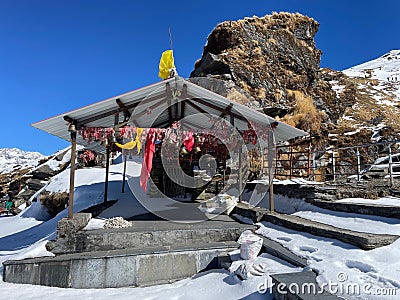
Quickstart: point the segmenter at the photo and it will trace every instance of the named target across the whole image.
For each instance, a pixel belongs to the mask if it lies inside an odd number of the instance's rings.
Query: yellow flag
[[[173,52],[172,50],[167,50],[162,53],[162,54],[159,65],[159,72],[158,76],[163,79],[166,79],[170,77],[170,73],[171,69],[175,69],[174,61]]]

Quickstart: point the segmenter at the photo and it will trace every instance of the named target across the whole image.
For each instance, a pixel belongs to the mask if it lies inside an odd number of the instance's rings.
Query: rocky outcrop
[[[371,143],[375,141],[387,141],[400,140],[400,123],[398,117],[400,113],[400,99],[396,99],[395,83],[386,82],[382,83],[369,73],[362,77],[357,77],[360,67],[351,68],[346,74],[342,72],[320,67],[321,50],[317,49],[314,38],[319,28],[319,22],[305,15],[282,12],[264,16],[248,18],[236,21],[226,21],[217,25],[209,35],[201,58],[195,64],[189,80],[194,83],[244,105],[254,108],[282,121],[308,132],[313,138],[311,142],[314,151],[318,151],[316,158],[319,166],[318,160],[325,159],[324,152],[327,148],[338,148]],[[344,149],[339,154],[345,158],[337,161],[337,172],[355,173],[354,164],[347,162],[346,157],[354,156],[354,149]],[[362,163],[372,163],[376,158],[376,150],[360,149]],[[393,51],[379,59],[375,72],[380,72],[383,64],[390,58],[397,59],[397,52]],[[387,153],[383,146],[378,146],[378,153]],[[298,150],[305,151],[300,146]],[[397,151],[393,146],[392,151]]]
[[[234,89],[245,94],[248,98],[249,105],[264,108],[268,113],[270,108],[276,113],[285,114],[295,106],[286,99],[287,90],[298,90],[307,91],[316,87],[320,61],[321,51],[316,48],[314,38],[319,26],[318,22],[311,18],[299,14],[281,13],[275,13],[261,18],[255,17],[237,21],[229,21],[219,24],[209,36],[201,59],[195,63],[195,70],[191,73],[192,81],[207,88],[207,84],[214,86],[222,85],[218,80],[228,81],[229,89],[221,93],[229,97],[229,92]],[[205,77],[217,79],[211,83],[206,83],[196,77]],[[281,110],[276,111],[277,104]],[[219,89],[214,89],[217,93]]]
[[[319,28],[319,22],[302,14],[284,13],[248,18],[236,21],[228,21],[218,24],[209,35],[201,58],[196,63],[190,77],[190,81],[240,103],[263,111],[267,114],[306,131],[318,138],[319,147],[324,148],[328,145],[339,147],[344,145],[364,143],[366,135],[369,143],[373,134],[373,127],[379,124],[387,124],[386,128],[380,134],[388,139],[400,137],[395,132],[400,130],[400,124],[394,116],[400,113],[399,107],[378,105],[376,99],[389,99],[389,94],[374,88],[377,79],[349,77],[342,72],[320,67],[321,50],[316,48],[314,37]],[[339,139],[328,139],[329,135],[343,136],[343,133],[355,131],[358,127],[365,127],[367,132],[355,133],[350,136],[351,141]],[[314,108],[300,107],[310,99]]]

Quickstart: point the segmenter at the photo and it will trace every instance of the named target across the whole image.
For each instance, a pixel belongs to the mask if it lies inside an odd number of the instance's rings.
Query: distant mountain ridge
[[[30,168],[36,166],[40,160],[46,158],[46,156],[38,152],[23,151],[23,150],[16,148],[0,148],[0,174],[12,172],[14,170],[19,169]]]
[[[388,93],[392,93],[395,97],[393,97],[393,104],[395,105],[400,103],[400,50],[392,50],[378,58],[352,67],[342,71],[345,74],[350,77],[362,77],[366,78],[375,79],[379,81],[378,87]]]

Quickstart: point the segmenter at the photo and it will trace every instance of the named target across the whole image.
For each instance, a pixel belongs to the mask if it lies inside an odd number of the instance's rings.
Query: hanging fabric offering
[[[141,140],[143,131],[143,128],[137,128],[136,131],[136,138],[135,140],[138,153],[139,154],[140,154],[141,146],[142,142],[141,144]]]
[[[155,151],[155,141],[156,135],[155,131],[152,127],[148,132],[146,143],[144,157],[142,166],[141,170],[140,181],[140,185],[143,189],[145,191],[147,190],[147,186],[148,178],[149,178],[152,167],[152,162]]]
[[[193,132],[188,132],[185,138],[183,143],[186,148],[189,152],[193,149],[194,143],[194,141]]]
[[[124,144],[116,143],[115,144],[122,149],[130,150],[135,148],[136,147],[137,147],[137,151],[139,155],[141,148],[141,137],[143,130],[143,128],[137,128],[136,131],[136,139],[134,140]]]

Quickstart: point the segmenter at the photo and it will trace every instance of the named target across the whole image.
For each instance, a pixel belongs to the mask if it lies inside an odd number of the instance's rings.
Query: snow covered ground
[[[335,283],[344,290],[346,298],[382,299],[381,293],[400,294],[400,240],[389,246],[368,251],[364,251],[350,245],[338,241],[291,230],[263,222],[258,232],[284,245],[299,255],[308,259],[310,267],[319,272],[318,280],[320,284]],[[171,284],[142,288],[96,289],[68,289],[12,284],[0,281],[0,299],[69,299],[73,297],[82,297],[86,299],[109,299],[113,297],[120,299],[231,299],[273,299],[269,288],[265,294],[258,293],[258,288],[266,283],[270,284],[269,274],[301,271],[300,269],[267,254],[263,254],[256,259],[257,263],[265,266],[266,274],[260,277],[253,277],[243,281],[225,270],[212,270]],[[39,202],[34,202],[31,206],[25,209],[17,216],[0,216],[0,263],[8,260],[53,255],[44,248],[47,240],[54,239],[57,221],[67,214],[66,210],[51,219]],[[276,210],[343,228],[366,232],[377,233],[400,234],[400,220],[381,217],[328,211],[314,206],[299,199],[276,196]],[[121,183],[123,166],[121,162],[110,166],[109,199],[119,199],[116,204],[102,213],[98,218],[92,220],[86,230],[102,227],[104,219],[117,216],[128,217],[146,212],[145,208],[137,201],[128,186],[133,189],[136,197],[146,197],[145,193],[139,188],[140,160],[135,159],[128,162],[127,172],[129,185],[126,186],[126,193],[121,193]],[[103,201],[103,193],[104,169],[100,168],[78,169],[76,173],[75,212]],[[68,191],[69,169],[66,169],[51,180],[44,190],[49,191]],[[386,197],[378,200],[358,199],[343,199],[344,202],[374,203],[396,205],[400,204],[400,198]],[[169,209],[160,198],[151,198],[158,210]],[[361,291],[345,291],[350,284],[357,285]],[[399,298],[392,295],[383,299],[394,299]],[[297,181],[279,183],[290,184]],[[238,258],[236,253],[233,258]]]
[[[400,295],[400,263],[399,259],[400,251],[400,239],[391,245],[368,251],[365,251],[351,245],[333,239],[325,238],[287,229],[267,222],[259,223],[259,233],[280,243],[300,256],[307,258],[310,267],[318,272],[317,282],[327,285],[331,282],[334,286],[332,292],[338,291],[339,295],[343,295],[347,299],[398,299]],[[317,207],[298,199],[277,196],[275,199],[276,203],[276,210],[341,228],[362,232],[400,235],[400,220],[376,216],[331,211]],[[351,199],[342,199],[341,202],[368,203],[391,205],[399,205],[400,199],[393,197],[386,197],[376,200],[355,198]],[[346,291],[354,287],[361,290],[354,290]]]
[[[299,271],[300,269],[264,253],[256,259],[257,263],[262,265],[266,271],[265,275],[251,278],[244,281],[224,270],[213,270],[170,284],[143,288],[93,289],[67,289],[39,286],[23,285],[7,283],[2,281],[2,267],[0,267],[0,299],[70,299],[74,297],[86,299],[185,299],[273,299],[269,288],[265,293],[259,293],[258,288],[271,281],[268,274]],[[0,217],[0,263],[7,260],[54,255],[45,249],[46,240],[55,238],[57,221],[68,214],[66,210],[51,219],[39,202],[33,202],[31,206],[25,209],[17,216]],[[147,212],[143,206],[134,198],[127,185],[125,194],[121,193],[121,183],[123,166],[121,162],[110,166],[109,185],[109,199],[119,199],[116,204],[91,221],[87,229],[99,228],[103,223],[105,218],[109,218],[117,216],[127,217]],[[105,174],[102,168],[77,169],[74,211],[78,211],[103,201],[103,183]],[[130,187],[136,189],[135,194],[146,197],[143,191],[139,188],[140,160],[128,161],[127,173]],[[55,176],[43,190],[50,191],[67,191],[69,180],[69,169],[66,170]],[[162,199],[152,198],[157,209],[168,209],[167,205],[160,203]]]

